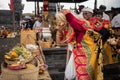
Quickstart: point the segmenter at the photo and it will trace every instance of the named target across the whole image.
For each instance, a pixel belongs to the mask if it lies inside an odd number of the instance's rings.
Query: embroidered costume
[[[70,38],[71,41],[68,41],[72,44],[73,44],[74,61],[76,71],[77,79],[78,80],[103,80],[102,76],[102,72],[101,71],[99,67],[100,64],[98,63],[101,62],[102,60],[101,58],[101,61],[99,61],[99,58],[101,54],[102,44],[101,35],[93,30],[89,30],[88,26],[86,25],[85,21],[79,20],[74,17],[71,13],[69,13],[65,15],[68,22],[72,28],[73,28],[74,32]],[[100,74],[101,72],[101,75],[98,74]],[[74,33],[74,37],[73,35]]]

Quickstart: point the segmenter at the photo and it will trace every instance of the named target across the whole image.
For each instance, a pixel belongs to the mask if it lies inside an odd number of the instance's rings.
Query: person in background
[[[112,14],[111,15],[111,19],[112,21],[113,17],[117,15],[119,10],[120,9],[117,9],[113,7],[111,7]]]
[[[90,24],[91,25],[93,30],[101,34],[103,36],[101,37],[102,39],[104,50],[103,59],[104,57],[104,65],[113,63],[112,55],[113,55],[114,50],[112,50],[112,47],[110,45],[111,43],[108,44],[107,40],[111,37],[113,37],[114,31],[112,30],[112,26],[110,21],[108,20],[103,19],[103,11],[102,13],[100,9],[99,11],[99,9],[94,12],[93,11],[91,8],[83,8],[82,12],[83,10],[83,15],[84,19],[88,20]],[[95,16],[93,16],[94,13]],[[117,41],[116,38],[115,40]],[[107,58],[106,56],[107,54]]]
[[[20,21],[20,29],[24,30],[25,28],[26,21],[25,20],[21,18]]]
[[[105,5],[100,5],[99,8],[100,11],[103,12],[103,19],[111,21],[110,20],[109,14],[108,16],[105,12],[106,8],[106,6]]]
[[[117,62],[120,62],[120,13],[119,9],[117,9],[119,10],[115,9],[116,14],[111,21],[113,27],[112,27],[115,32],[115,36],[116,35],[118,39],[118,44],[117,42],[116,48],[115,48],[118,54],[116,55],[117,57]]]
[[[83,14],[82,12],[83,16],[84,19],[89,21],[93,16],[93,10],[91,8],[85,7],[82,9]]]
[[[42,31],[43,23],[42,16],[37,16],[36,19],[35,23],[34,21],[33,30],[37,31],[36,32],[36,34],[37,40],[41,40],[43,37]]]
[[[7,28],[4,26],[2,26],[1,35],[2,38],[7,38],[8,34],[10,33],[8,29],[9,28]]]
[[[105,40],[103,39],[103,42],[106,41],[109,38],[110,34],[109,31],[107,31],[107,29],[109,30],[110,29],[111,30],[112,28],[111,22],[108,20],[103,19],[103,13],[101,11],[98,10],[98,11],[95,12],[95,16],[94,17],[96,19],[96,21],[94,21],[94,30],[95,30],[99,32],[100,30],[102,30],[102,29],[106,29],[105,32],[100,32],[100,34],[102,34],[104,36],[104,38],[106,38]],[[108,32],[107,34],[106,32]],[[104,35],[103,34],[104,34]],[[106,35],[106,36],[105,36]]]
[[[38,16],[33,26],[34,31],[35,30],[40,28],[44,26],[41,25],[43,25],[42,16]]]
[[[25,16],[26,23],[25,24],[25,29],[31,29],[32,31],[33,27],[33,24],[30,16]]]
[[[95,12],[95,16],[93,17],[97,20],[94,22],[94,30],[101,34],[102,35],[101,39],[102,37],[103,47],[103,63],[104,65],[109,64],[111,64],[115,62],[113,59],[113,57],[112,57],[115,53],[114,47],[112,46],[110,45],[112,45],[109,41],[109,39],[115,38],[114,33],[113,29],[112,31],[112,26],[110,21],[108,20],[106,20],[102,18],[103,16],[103,12],[102,12],[98,10],[98,11]],[[117,41],[117,37],[115,40]]]
[[[31,25],[35,25],[34,24],[36,20],[35,16],[34,18],[33,16],[31,19]],[[33,31],[33,26],[32,29]]]
[[[56,34],[58,29],[54,26],[50,27],[51,34],[52,36],[51,35],[52,39],[52,47],[55,47],[56,45]]]
[[[117,12],[115,16],[113,18],[111,22],[113,27],[114,28],[118,29],[116,28],[120,29],[120,11],[118,10],[116,10]]]

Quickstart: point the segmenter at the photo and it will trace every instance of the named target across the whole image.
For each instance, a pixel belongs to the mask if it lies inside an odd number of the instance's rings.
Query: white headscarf
[[[86,7],[82,9],[82,13],[84,11],[87,11],[93,13],[93,9]]]

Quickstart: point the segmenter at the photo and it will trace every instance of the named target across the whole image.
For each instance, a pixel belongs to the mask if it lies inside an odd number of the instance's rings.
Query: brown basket
[[[14,64],[19,62],[19,60],[10,61],[10,60],[5,59],[5,62],[8,64]],[[33,60],[34,58],[32,55],[29,59],[25,59],[24,63],[27,63]]]
[[[4,67],[4,64],[1,65],[1,69],[2,71],[1,76],[1,80],[38,80],[39,70],[39,66],[38,65],[39,63],[37,59],[37,63],[38,63],[36,67],[34,68],[27,69],[15,70],[9,70],[8,68]]]
[[[24,45],[29,44],[36,44],[36,34],[35,30],[22,30],[21,33],[20,39],[20,43]]]
[[[51,42],[38,41],[39,45],[43,48],[51,48],[51,44],[52,46]]]

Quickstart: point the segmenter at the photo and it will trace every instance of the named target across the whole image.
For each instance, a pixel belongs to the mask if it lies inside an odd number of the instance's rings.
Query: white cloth
[[[118,15],[114,16],[111,22],[113,27],[120,27],[120,14],[116,14]]]
[[[65,76],[67,80],[71,80],[75,79],[76,75],[75,67],[74,62],[73,52],[70,57],[69,61],[66,67],[65,74]]]
[[[83,14],[83,12],[81,12],[78,16],[83,19],[84,19]]]
[[[29,16],[25,16],[25,19],[31,19],[31,17]]]
[[[72,53],[68,62],[66,66],[65,72],[65,76],[67,80],[72,80],[76,78],[76,73],[75,69],[74,60],[73,53]],[[72,51],[73,47],[72,48],[72,44],[68,44],[68,50]]]
[[[103,11],[103,18],[101,19],[108,20],[110,21],[110,17],[105,13]]]
[[[93,9],[86,7],[82,9],[82,13],[84,11],[87,11],[93,13]]]

